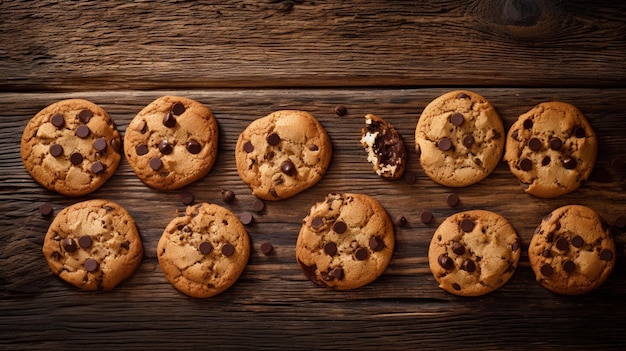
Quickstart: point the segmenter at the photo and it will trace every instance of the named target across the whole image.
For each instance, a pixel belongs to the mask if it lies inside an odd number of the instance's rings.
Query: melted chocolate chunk
[[[450,269],[454,268],[454,262],[450,257],[445,254],[443,254],[438,257],[438,262],[441,267],[447,270],[452,270]]]
[[[376,251],[381,251],[384,247],[384,243],[381,238],[377,236],[374,236],[370,238],[369,242],[369,246],[371,250]]]
[[[54,126],[58,129],[62,128],[65,124],[64,116],[60,114],[56,114],[52,116],[50,120],[53,125]]]
[[[342,267],[338,267],[334,269],[330,272],[330,274],[331,276],[338,280],[341,280],[344,276],[344,271]]]
[[[62,155],[63,153],[63,149],[61,145],[59,144],[52,144],[50,147],[50,153],[53,157],[57,157]]]

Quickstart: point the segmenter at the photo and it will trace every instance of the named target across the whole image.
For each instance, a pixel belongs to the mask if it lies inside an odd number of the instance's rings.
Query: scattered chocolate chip
[[[338,280],[341,280],[344,276],[344,272],[343,268],[339,267],[337,267],[330,272],[331,275]]]
[[[107,147],[107,143],[105,139],[103,138],[99,138],[95,140],[93,145],[94,147],[97,151],[104,151]]]
[[[137,145],[135,149],[136,153],[138,156],[142,156],[148,153],[148,146],[145,144],[139,144],[141,145]]]
[[[437,142],[437,146],[440,150],[445,151],[447,151],[451,149],[452,145],[451,140],[446,137],[444,137]]]
[[[93,163],[91,169],[94,174],[98,174],[104,171],[105,169],[103,162],[97,161]]]
[[[39,209],[40,210],[40,214],[44,217],[48,217],[49,216],[53,213],[53,209],[52,205],[48,203],[45,203],[41,205]]]
[[[150,159],[149,164],[152,169],[156,171],[162,167],[162,162],[159,157],[154,157]]]
[[[94,272],[98,270],[99,266],[98,262],[94,259],[92,258],[90,258],[86,260],[84,264],[85,269],[89,272]]]
[[[520,245],[519,241],[516,240],[512,245],[511,249],[513,250],[511,251],[516,251],[520,249]]]
[[[578,235],[574,237],[571,242],[574,247],[578,248],[582,247],[584,243],[584,239],[580,236]]]
[[[110,144],[114,151],[116,151],[118,153],[122,152],[121,151],[121,143],[118,139],[115,139],[111,140]]]
[[[600,254],[600,259],[604,261],[611,261],[613,258],[613,253],[611,250],[607,249],[603,249]]]
[[[235,194],[234,192],[230,190],[222,189],[221,192],[222,197],[223,201],[228,203],[233,201],[235,198]]]
[[[329,242],[325,244],[323,248],[324,252],[325,253],[330,256],[332,256],[336,254],[337,248],[336,244],[332,242]]]
[[[76,132],[76,136],[77,136],[82,139],[86,138],[88,137],[90,133],[90,129],[85,125],[81,125],[77,128]]]
[[[235,249],[233,245],[229,243],[227,243],[223,245],[221,249],[222,254],[223,254],[228,257],[233,255],[235,251]]]
[[[469,148],[474,144],[475,140],[475,139],[471,134],[470,136],[469,134],[464,136],[462,141],[463,145]]]
[[[346,232],[347,228],[347,226],[345,222],[337,220],[333,225],[333,231],[337,233],[338,234],[342,234]]]
[[[63,115],[59,114],[56,114],[51,117],[51,123],[58,129],[62,128],[65,124],[65,121]]]
[[[541,266],[540,271],[542,275],[546,276],[550,276],[553,272],[553,267],[548,264],[545,264]]]
[[[245,225],[251,224],[252,223],[254,218],[250,212],[243,212],[240,216],[240,218],[241,222]]]
[[[384,243],[381,238],[377,236],[374,236],[370,238],[369,242],[369,246],[371,250],[375,251],[379,251],[383,249],[384,247]]]
[[[198,248],[200,253],[204,254],[205,255],[209,253],[213,250],[213,246],[212,245],[210,242],[202,242],[199,246]]]
[[[542,160],[541,164],[543,165],[541,166],[546,166],[550,164],[551,160],[552,159],[548,156],[545,156]]]
[[[458,196],[454,193],[447,194],[446,201],[448,205],[448,206],[453,207],[457,206],[459,204],[460,200]]]
[[[319,147],[315,144],[310,144],[308,147],[310,151],[318,151],[319,149]]]
[[[550,139],[549,144],[550,148],[553,150],[559,150],[562,146],[562,142],[559,138],[555,137],[554,137]]]
[[[293,176],[296,172],[296,168],[292,161],[288,160],[284,161],[280,164],[280,171],[289,176]]]
[[[465,219],[463,219],[460,224],[461,229],[465,232],[470,232],[474,229],[475,225],[475,224],[472,219],[467,218]]]
[[[279,144],[281,140],[280,136],[276,133],[271,133],[273,134],[268,135],[266,139],[269,145],[275,146]]]
[[[321,228],[322,227],[324,223],[322,218],[320,217],[316,217],[312,219],[311,224],[312,228],[317,229]]]
[[[563,262],[563,269],[567,274],[571,273],[575,270],[576,266],[574,262],[570,260],[565,260],[567,261]]]
[[[84,109],[78,113],[78,119],[83,123],[88,123],[93,116],[93,112],[88,109]]]
[[[268,242],[265,242],[261,244],[260,249],[261,247],[261,252],[265,255],[267,255],[271,253],[273,249],[273,245],[272,244]]]
[[[366,248],[360,247],[362,248],[357,249],[355,253],[356,258],[359,260],[364,260],[368,258],[369,252]]]
[[[401,216],[403,215],[398,215],[396,218],[395,222],[398,227],[403,227],[407,226],[408,222],[406,218],[407,217]]]
[[[64,250],[71,253],[76,251],[78,247],[76,243],[73,239],[69,238],[65,238],[62,242],[62,247],[63,245]]]
[[[176,124],[176,120],[174,116],[170,113],[168,112],[164,117],[162,122],[166,127],[171,128],[175,126]]]
[[[574,133],[577,138],[584,138],[586,135],[585,129],[582,127],[577,127]]]
[[[577,165],[577,160],[571,157],[565,157],[563,160],[563,167],[566,169],[575,169]]]
[[[410,185],[415,183],[417,179],[416,173],[412,171],[405,171],[403,175],[403,180],[405,183]]]
[[[447,270],[449,270],[453,268],[454,266],[454,262],[450,257],[445,254],[443,254],[438,257],[438,262],[441,267]]]
[[[528,147],[533,151],[539,151],[541,147],[541,140],[537,138],[531,138],[528,142]]]
[[[258,212],[260,212],[264,210],[265,206],[264,202],[260,199],[256,198],[252,203],[252,205],[253,211]]]
[[[61,145],[59,144],[52,144],[50,147],[50,153],[53,157],[57,157],[63,154],[63,149]]]
[[[433,219],[433,215],[431,211],[427,210],[420,212],[420,218],[422,222],[422,223],[426,224],[430,223]]]
[[[452,247],[452,251],[459,256],[465,254],[466,249],[465,248],[463,245],[457,242]]]
[[[474,272],[476,269],[476,264],[471,260],[468,260],[464,261],[461,267],[461,269],[462,269],[470,273]]]
[[[185,205],[191,205],[194,201],[194,194],[189,191],[182,191],[180,195],[180,201]]]
[[[345,106],[341,105],[337,105],[334,110],[336,114],[336,115],[341,116],[345,116],[347,113],[347,109]]]
[[[459,291],[461,290],[461,286],[457,283],[453,283],[452,285],[453,289]]]
[[[251,142],[252,141],[246,141],[248,142],[244,143],[244,151],[247,153],[252,153],[250,152],[254,151],[254,147]]]
[[[70,155],[70,160],[73,165],[78,165],[82,163],[83,161],[83,157],[79,152],[75,152]]]
[[[626,216],[621,216],[620,214],[615,220],[613,224],[616,227],[620,229],[625,229],[626,227]]]
[[[534,124],[532,120],[530,119],[526,119],[523,123],[523,128],[526,129],[530,129],[532,128]]]
[[[173,148],[172,146],[167,140],[163,140],[158,144],[158,148],[161,153],[165,155],[166,155],[170,154],[173,150]]]
[[[92,246],[93,242],[90,236],[86,235],[82,236],[78,239],[78,242],[81,248],[86,249]]]
[[[186,150],[192,154],[199,154],[202,148],[201,144],[195,140],[191,139],[193,140],[189,140],[186,144]]]
[[[555,244],[558,250],[564,251],[568,249],[569,248],[569,244],[568,240],[562,237],[561,237],[556,240]]]
[[[464,122],[464,117],[462,113],[456,112],[450,116],[450,121],[453,125],[458,126],[462,125]]]
[[[177,102],[172,106],[171,111],[173,114],[178,116],[184,113],[186,109],[184,105],[180,102]]]
[[[532,168],[532,162],[531,160],[527,158],[524,158],[519,161],[519,166],[521,170],[526,171],[530,171]]]

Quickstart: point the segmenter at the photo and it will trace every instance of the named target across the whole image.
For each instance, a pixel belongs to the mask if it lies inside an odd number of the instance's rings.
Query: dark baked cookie
[[[296,260],[307,277],[318,285],[339,290],[355,289],[373,281],[383,273],[391,259],[395,242],[393,224],[385,210],[377,200],[364,194],[328,194],[324,201],[313,205],[307,217],[305,217],[296,244]]]
[[[202,104],[194,100],[176,96],[163,96],[152,102],[139,112],[129,125],[125,133],[124,142],[124,151],[129,164],[141,181],[154,188],[166,190],[177,189],[189,184],[205,176],[213,166],[217,156],[218,140],[218,126],[216,120],[209,109]]]
[[[455,214],[445,219],[435,232],[431,241],[428,254],[430,268],[441,289],[450,293],[461,296],[479,296],[498,289],[510,279],[516,269],[520,256],[520,242],[514,229],[506,219],[495,213],[482,210],[472,210]]]
[[[584,294],[596,288],[605,282],[615,266],[616,256],[616,246],[608,230],[604,227],[601,217],[593,210],[587,207],[578,205],[568,205],[557,209],[548,214],[537,228],[529,246],[529,260],[538,282],[546,288],[556,293],[570,295]]]
[[[45,237],[43,247],[43,253],[51,270],[61,278],[79,288],[86,290],[111,289],[130,276],[140,264],[143,253],[143,246],[132,216],[121,206],[111,201],[97,199],[77,203],[62,210],[55,218],[51,224]]]
[[[121,158],[121,139],[114,123],[102,108],[88,101],[80,99],[70,99],[53,103],[39,112],[29,121],[22,135],[20,152],[23,164],[33,179],[46,188],[70,196],[80,196],[92,192],[101,186],[115,173]]]
[[[415,135],[416,149],[420,155],[420,163],[426,174],[434,181],[444,186],[457,187],[467,186],[479,182],[490,174],[495,168],[501,159],[504,148],[504,129],[503,124],[498,114],[490,103],[484,97],[469,91],[461,90],[447,93],[437,98],[427,105],[421,115],[417,124]]]
[[[395,179],[402,177],[405,168],[406,160],[406,150],[402,139],[400,135],[393,126],[385,121],[381,118],[371,114],[366,114],[365,119],[366,127],[362,129],[362,137],[360,141],[368,154],[367,160],[372,163],[374,171],[380,176],[384,178]]]
[[[504,158],[508,163],[510,170],[520,181],[525,192],[538,197],[547,198],[553,198],[574,191],[588,178],[592,171],[596,160],[597,152],[597,138],[592,128],[582,113],[575,107],[569,104],[561,102],[546,102],[538,105],[526,113],[520,115],[517,121],[513,124],[508,133]]]
[[[189,296],[200,298],[210,297],[223,292],[235,283],[245,268],[249,257],[250,249],[250,243],[248,235],[242,223],[228,210],[215,204],[202,203],[188,207],[184,216],[173,219],[166,227],[158,243],[157,250],[157,255],[160,266],[168,280],[176,289]]]

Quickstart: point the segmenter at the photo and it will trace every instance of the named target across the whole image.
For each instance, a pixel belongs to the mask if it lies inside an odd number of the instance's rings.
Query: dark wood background
[[[432,232],[445,217],[461,210],[484,209],[503,214],[517,229],[525,250],[541,217],[556,207],[577,203],[595,208],[609,224],[626,212],[626,176],[609,165],[616,158],[626,159],[626,6],[615,1],[486,0],[482,1],[231,1],[224,3],[186,1],[4,2],[0,4],[0,349],[398,349],[623,349],[626,345],[626,271],[622,251],[612,276],[600,289],[579,297],[555,296],[536,283],[525,253],[513,278],[497,292],[475,298],[458,298],[439,289],[428,268],[427,251]],[[121,134],[140,108],[166,93],[197,99],[213,111],[220,127],[219,157],[211,173],[187,188],[198,200],[218,203],[237,213],[251,210],[252,193],[237,176],[233,149],[239,133],[253,120],[284,107],[311,111],[328,130],[335,152],[326,176],[318,185],[288,200],[268,203],[249,228],[253,246],[249,264],[238,282],[226,292],[209,299],[192,299],[176,291],[162,275],[154,252],[163,228],[183,207],[179,191],[150,190],[137,179],[124,159],[111,180],[93,194],[71,199],[43,189],[28,176],[19,158],[19,141],[26,122],[46,105],[65,98],[85,98],[104,107],[117,123]],[[475,90],[493,103],[508,129],[517,117],[542,101],[559,100],[577,105],[589,119],[599,138],[599,157],[594,177],[575,192],[555,199],[540,199],[524,194],[504,162],[482,183],[459,189],[441,187],[424,176],[414,151],[409,153],[408,169],[418,174],[415,185],[382,180],[374,174],[359,141],[365,113],[374,113],[394,123],[412,151],[415,125],[425,105],[440,94],[458,88]],[[355,291],[339,292],[319,288],[305,278],[295,262],[295,243],[301,221],[312,205],[330,192],[362,192],[378,198],[392,218],[404,214],[410,225],[396,229],[397,245],[390,266],[378,280]],[[110,292],[81,292],[51,274],[40,251],[50,219],[40,217],[38,207],[49,201],[57,212],[72,203],[93,198],[107,198],[118,202],[133,214],[145,245],[145,259],[132,277]],[[433,225],[421,224],[418,213],[428,208],[436,215]],[[219,190],[233,189],[238,201],[224,205]],[[461,205],[450,209],[444,198],[453,191],[461,197]],[[258,247],[267,240],[276,247],[268,257]],[[333,108],[340,104],[348,107],[348,116],[338,117]],[[614,231],[621,252],[626,242],[626,234]]]

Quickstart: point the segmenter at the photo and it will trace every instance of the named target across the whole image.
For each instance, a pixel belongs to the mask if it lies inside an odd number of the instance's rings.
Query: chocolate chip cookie
[[[373,164],[373,168],[376,173],[383,178],[394,179],[402,177],[405,168],[406,160],[406,150],[402,138],[395,128],[381,118],[371,114],[366,114],[365,119],[366,127],[362,129],[361,143],[368,155],[367,160]]]
[[[539,104],[529,111],[519,116],[508,132],[504,160],[508,162],[510,170],[519,180],[525,192],[538,197],[547,198],[553,198],[574,191],[588,178],[592,171],[597,157],[597,137],[584,115],[574,106],[566,103],[553,101]]]
[[[504,129],[503,124],[498,114],[490,103],[483,97],[473,92],[462,90],[447,93],[437,98],[426,106],[419,119],[415,133],[416,150],[420,155],[420,163],[426,174],[434,181],[442,185],[452,187],[463,187],[479,182],[490,174],[495,168],[501,159],[504,148]]]
[[[141,262],[143,251],[142,242],[132,216],[123,208],[115,202],[99,199],[95,199],[77,203],[65,208],[55,217],[46,234],[43,246],[43,253],[52,272],[67,282],[79,288],[86,290],[111,290],[134,272]]]
[[[121,159],[121,139],[114,123],[106,112],[96,104],[82,99],[68,99],[51,104],[35,115],[27,124],[22,135],[20,151],[24,166],[33,179],[46,188],[68,196],[81,196],[94,191],[104,184],[115,172]]]
[[[209,109],[202,104],[194,100],[177,96],[164,96],[155,100],[140,111],[130,123],[125,133],[124,144],[124,151],[128,162],[139,179],[150,187],[166,190],[177,189],[196,181],[205,176],[213,166],[217,156],[218,142],[218,126],[216,120]]]
[[[509,222],[501,216],[493,212],[481,210],[472,210],[455,214],[444,220],[435,232],[431,241],[428,254],[430,268],[441,289],[450,293],[461,296],[479,296],[498,289],[510,279],[516,269],[520,256],[520,242],[517,234]]]
[[[247,233],[242,223],[229,210],[214,204],[200,203],[196,205],[187,207],[185,215],[174,219],[167,225],[158,243],[157,254],[160,266],[169,282],[177,289],[186,295],[199,298],[211,297],[224,291],[235,283],[246,267],[250,251],[250,241]]]
[[[546,288],[556,293],[570,295],[577,295],[586,293],[598,287],[606,281],[612,271],[616,261],[616,247],[608,229],[604,226],[601,217],[592,209],[584,206],[576,205],[569,205],[556,209],[546,216],[536,230],[530,243],[528,255],[531,266],[539,283]]]
[[[326,131],[314,116],[307,112],[294,110],[280,110],[272,113],[265,117],[253,121],[240,135],[237,142],[235,154],[238,173],[242,180],[251,188],[254,195],[265,200],[278,200],[291,197],[315,185],[324,175],[329,165],[332,154],[332,146]]]
[[[393,223],[378,201],[368,195],[344,193],[327,195],[324,201],[313,205],[308,215],[304,219],[296,244],[296,260],[307,277],[318,285],[339,290],[355,289],[376,280],[385,270],[392,257],[395,241]]]

